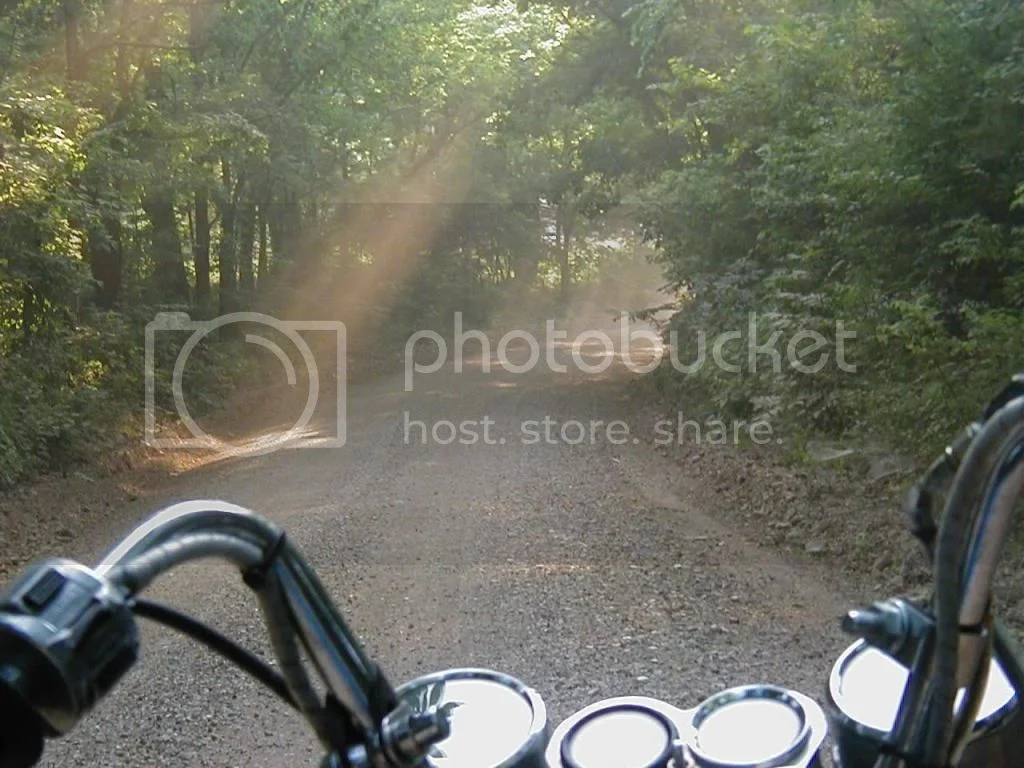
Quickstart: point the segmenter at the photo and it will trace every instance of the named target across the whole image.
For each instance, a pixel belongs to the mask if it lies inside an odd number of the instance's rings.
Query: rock
[[[807,542],[805,545],[805,552],[812,554],[821,554],[825,552],[826,548],[825,544],[819,541],[812,541]]]

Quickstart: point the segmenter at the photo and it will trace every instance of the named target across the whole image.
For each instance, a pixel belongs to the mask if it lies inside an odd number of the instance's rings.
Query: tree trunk
[[[568,298],[572,280],[571,248],[574,226],[574,213],[571,204],[564,201],[558,205],[557,222],[560,280],[560,290],[563,300]]]
[[[301,230],[301,214],[299,206],[293,193],[286,192],[281,199],[268,208],[268,222],[272,255],[275,273],[280,272],[287,264],[299,261],[296,256],[299,234]]]
[[[122,102],[130,97],[129,54],[127,46],[122,44],[117,47],[115,62],[115,88]],[[131,20],[131,10],[132,0],[121,0],[118,23],[119,35],[122,39],[127,39],[129,24]]]
[[[264,294],[266,289],[265,281],[267,277],[269,265],[268,260],[268,231],[265,210],[265,206],[261,205],[259,209],[258,222],[258,249],[257,278],[256,289],[259,294]]]
[[[98,283],[95,298],[96,302],[102,309],[114,309],[119,303],[122,283],[123,253],[121,237],[122,233],[121,221],[115,216],[107,215],[101,218],[101,228],[92,228],[86,239],[85,252],[93,279]]]
[[[196,301],[201,311],[206,312],[210,309],[210,247],[211,249],[208,190],[204,187],[196,189],[194,197],[195,217],[195,245],[194,258],[196,275],[195,279]]]
[[[543,227],[538,204],[528,204],[523,206],[523,215],[530,223],[532,231],[524,243],[515,248],[511,256],[511,267],[513,274],[512,278],[520,286],[525,289],[533,285],[536,280],[539,270],[539,265],[542,259]]]
[[[275,203],[267,207],[266,212],[266,223],[270,249],[270,254],[273,260],[273,271],[276,273],[282,261],[282,254],[286,251],[283,243],[284,239],[282,217],[280,214],[280,204]]]
[[[211,6],[205,3],[195,2],[189,8],[188,44],[191,62],[197,65],[201,62],[203,52],[208,42],[208,33],[211,17]],[[193,71],[193,83],[197,90],[202,90],[205,78],[205,73],[202,67],[196,66]]]
[[[21,322],[23,336],[26,340],[30,338],[33,332],[33,327],[35,323],[36,309],[35,293],[31,285],[26,283],[23,288]]]
[[[163,191],[149,193],[142,204],[151,222],[155,285],[159,299],[188,303],[190,297],[190,289],[186,273],[174,205],[169,195]]]
[[[247,307],[254,291],[253,246],[255,238],[256,218],[256,208],[255,203],[249,202],[242,205],[239,217],[238,241],[239,287]]]
[[[66,78],[70,81],[80,81],[85,79],[86,73],[80,43],[80,24],[81,8],[79,0],[63,0],[62,7],[64,21],[66,68]]]
[[[235,311],[237,304],[237,262],[236,258],[237,246],[236,217],[237,199],[232,193],[231,172],[227,161],[222,161],[222,171],[223,193],[218,196],[221,220],[221,237],[218,252],[218,267],[220,275],[219,300],[219,313],[226,314]]]

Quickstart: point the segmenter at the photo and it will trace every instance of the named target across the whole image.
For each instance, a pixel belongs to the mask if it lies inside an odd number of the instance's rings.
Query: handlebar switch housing
[[[70,560],[53,558],[33,564],[15,581],[0,593],[0,685],[16,696],[38,718],[47,737],[58,736],[68,732],[124,675],[138,659],[139,642],[137,626],[127,597],[111,583],[86,567]]]

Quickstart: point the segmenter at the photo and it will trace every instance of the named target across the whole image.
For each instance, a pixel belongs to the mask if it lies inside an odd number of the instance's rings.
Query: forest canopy
[[[758,321],[757,334],[845,328],[856,334],[856,374],[829,370],[811,376],[769,368],[732,373],[711,367],[686,377],[668,367],[654,375],[666,397],[699,398],[716,412],[771,417],[834,436],[877,436],[916,455],[928,455],[1018,368],[1024,320],[1024,15],[1017,3],[993,0],[902,0],[882,3],[823,0],[493,0],[3,0],[0,9],[0,477],[4,484],[85,453],[141,409],[143,327],[161,309],[179,309],[198,319],[250,309],[287,317],[311,311],[347,322],[356,355],[448,321],[456,309],[483,326],[499,303],[549,295],[552,313],[595,268],[594,234],[616,226],[646,240],[679,303],[668,329],[722,333]],[[228,396],[245,364],[234,340],[225,337],[191,370],[211,408]]]

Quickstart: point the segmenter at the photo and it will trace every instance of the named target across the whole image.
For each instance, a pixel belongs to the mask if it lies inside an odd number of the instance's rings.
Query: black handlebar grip
[[[29,706],[14,692],[0,681],[0,768],[30,768],[38,762],[42,754],[44,745],[44,728]]]
[[[18,701],[34,716],[47,739],[69,732],[124,675],[138,657],[138,635],[134,617],[124,595],[109,582],[83,566],[68,560],[52,559],[31,565],[10,585],[0,593],[0,683],[8,689],[7,706],[17,716]]]

